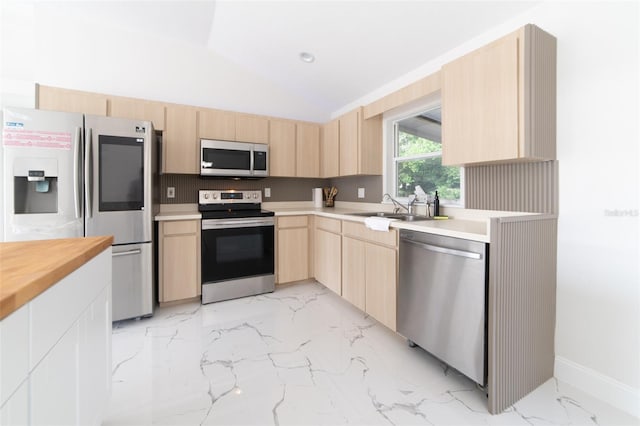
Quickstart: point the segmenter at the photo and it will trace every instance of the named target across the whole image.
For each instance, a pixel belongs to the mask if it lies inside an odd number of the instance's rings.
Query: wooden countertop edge
[[[82,266],[113,244],[113,236],[84,237],[85,242],[89,239],[93,240],[85,250],[57,264],[53,268],[46,271],[40,271],[33,273],[25,273],[24,278],[25,283],[21,283],[19,288],[7,294],[0,294],[0,320],[5,318],[32,300],[65,277]],[[45,240],[51,241],[54,245],[56,240]]]

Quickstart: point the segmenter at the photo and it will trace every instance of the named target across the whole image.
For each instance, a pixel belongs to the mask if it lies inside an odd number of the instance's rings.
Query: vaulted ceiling
[[[300,0],[278,1],[213,0],[209,1],[84,1],[55,2],[59,7],[133,31],[155,35],[207,49],[225,58],[235,66],[239,66],[330,113],[360,98],[385,84],[398,78],[474,37],[536,5],[534,1],[361,1]],[[316,56],[314,63],[304,63],[299,57],[300,52],[309,52]]]

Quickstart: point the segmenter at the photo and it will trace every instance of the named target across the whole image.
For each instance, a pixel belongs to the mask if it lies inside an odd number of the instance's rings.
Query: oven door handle
[[[262,219],[240,220],[236,219],[230,220],[219,219],[209,220],[202,220],[201,230],[204,230],[238,228],[261,227],[266,226],[274,226],[275,222],[273,218],[266,219]]]

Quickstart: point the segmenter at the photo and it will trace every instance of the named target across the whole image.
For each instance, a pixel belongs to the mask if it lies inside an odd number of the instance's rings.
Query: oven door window
[[[259,275],[274,274],[274,226],[260,226],[262,227],[234,228],[207,230],[202,231],[202,282],[205,283]]]
[[[144,139],[137,138],[99,135],[99,211],[117,211],[140,210],[144,207]]]
[[[249,171],[251,167],[251,152],[246,150],[236,150],[207,148],[203,148],[202,156],[203,158],[203,162],[207,164],[205,168]]]

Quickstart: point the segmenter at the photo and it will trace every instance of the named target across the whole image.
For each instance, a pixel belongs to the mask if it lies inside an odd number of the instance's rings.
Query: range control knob
[[[254,199],[257,199],[258,198],[258,194],[256,193],[254,193],[253,196]]]
[[[205,199],[209,199],[209,194],[207,193],[205,193],[204,196]]]
[[[213,199],[217,199],[218,197],[218,195],[214,193],[213,196],[212,194]]]

